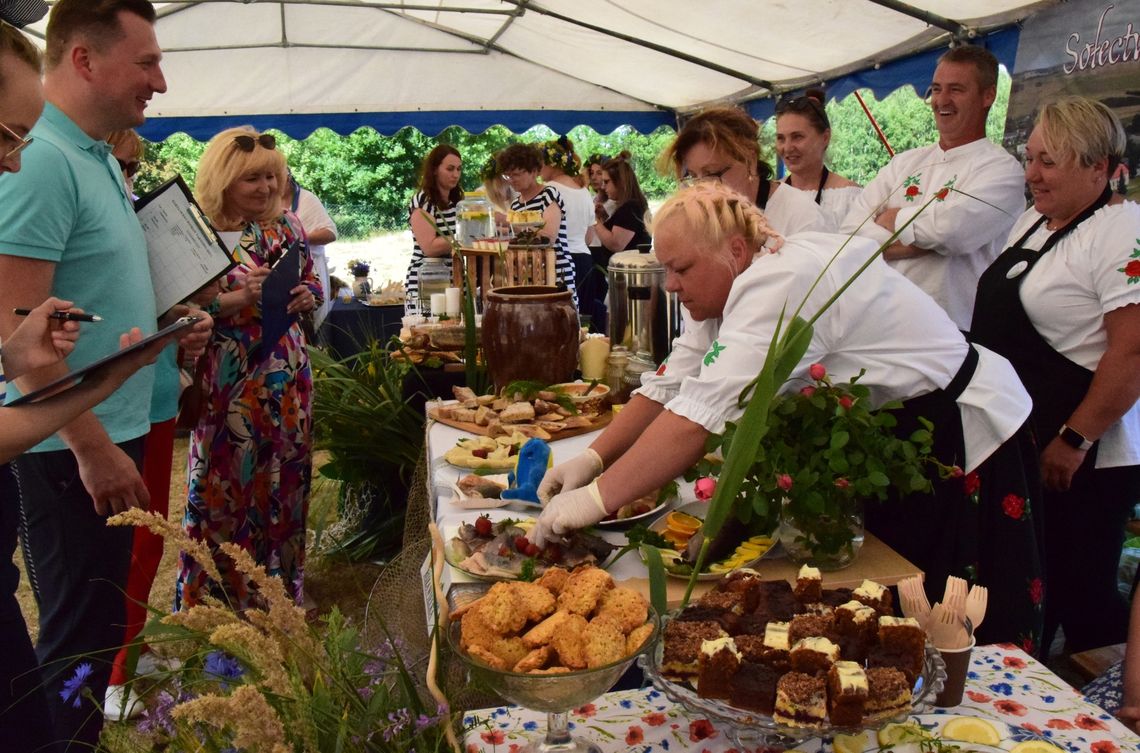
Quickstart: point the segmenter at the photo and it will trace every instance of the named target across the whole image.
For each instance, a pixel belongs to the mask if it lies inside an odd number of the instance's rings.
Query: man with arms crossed
[[[37,370],[15,383],[25,393],[53,378],[117,350],[119,334],[137,325],[147,335],[158,325],[144,237],[106,138],[112,131],[141,125],[149,99],[166,90],[154,28],[155,10],[147,0],[61,0],[52,7],[46,34],[45,110],[30,135],[34,141],[23,153],[23,170],[0,181],[0,334],[7,337],[18,324],[13,307],[32,307],[53,294],[101,315],[105,321],[89,326],[67,363]],[[21,537],[28,574],[40,611],[39,656],[52,711],[55,736],[76,751],[95,748],[104,718],[87,698],[59,700],[63,684],[83,661],[95,668],[87,683],[98,700],[104,696],[111,659],[122,634],[125,586],[131,553],[132,529],[105,526],[106,515],[149,502],[138,468],[155,377],[154,366],[142,369],[106,400],[12,463],[20,491]],[[210,320],[207,316],[181,344],[200,352],[209,334]]]
[[[930,100],[940,142],[897,154],[864,189],[847,213],[840,232],[864,235],[882,243],[907,222],[933,197],[933,201],[884,253],[884,259],[930,295],[945,309],[961,330],[968,331],[979,276],[999,254],[1013,224],[1025,208],[1023,171],[1017,161],[1000,147],[986,139],[986,117],[996,97],[998,62],[991,53],[981,47],[963,46],[949,50],[940,59],[932,81]]]

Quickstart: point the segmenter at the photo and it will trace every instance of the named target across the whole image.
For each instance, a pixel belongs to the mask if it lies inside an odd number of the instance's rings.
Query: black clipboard
[[[89,373],[101,367],[147,346],[155,341],[190,327],[202,319],[197,316],[184,316],[157,332],[144,338],[138,342],[99,359],[92,363],[71,372],[29,393],[22,395],[7,403],[7,406],[14,406],[39,400],[58,393],[63,386],[79,382]]]
[[[262,341],[264,352],[273,347],[298,319],[298,315],[287,313],[287,307],[292,298],[291,290],[301,283],[301,251],[302,241],[297,238],[273,265],[262,286],[261,295]]]
[[[203,289],[236,265],[230,249],[221,239],[196,202],[186,182],[179,174],[135,202],[134,208],[146,237],[152,281],[155,286],[156,309],[160,316]]]

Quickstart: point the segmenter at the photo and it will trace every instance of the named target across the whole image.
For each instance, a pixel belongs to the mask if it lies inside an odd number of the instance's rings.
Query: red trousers
[[[123,646],[115,657],[109,685],[123,685],[130,679],[125,672],[129,647],[146,623],[150,593],[163,553],[164,539],[144,528],[136,527],[134,532],[131,562],[126,591],[126,615]],[[168,515],[175,425],[175,419],[152,425],[144,443],[142,478],[150,496],[150,510],[164,516]]]

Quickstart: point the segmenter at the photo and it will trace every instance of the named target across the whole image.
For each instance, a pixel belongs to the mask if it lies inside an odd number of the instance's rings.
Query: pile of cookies
[[[581,567],[572,572],[552,566],[534,583],[515,581],[497,583],[481,598],[452,612],[451,620],[461,619],[460,649],[473,658],[498,670],[526,674],[559,674],[606,666],[638,653],[654,630],[646,600],[639,592],[623,587],[617,587],[609,573],[595,567]]]

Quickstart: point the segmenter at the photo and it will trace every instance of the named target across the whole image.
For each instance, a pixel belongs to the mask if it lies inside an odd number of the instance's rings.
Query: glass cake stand
[[[925,655],[922,673],[912,689],[912,706],[890,717],[879,718],[858,728],[842,727],[825,724],[800,727],[789,727],[762,713],[738,708],[719,700],[700,697],[689,682],[679,682],[666,677],[662,670],[665,624],[679,614],[680,610],[672,610],[662,622],[661,637],[651,651],[641,655],[637,661],[654,686],[674,702],[695,713],[705,716],[717,726],[728,730],[737,746],[750,749],[761,746],[790,748],[812,738],[821,738],[827,743],[837,734],[855,734],[866,729],[876,729],[892,722],[901,722],[914,713],[920,713],[932,707],[934,699],[944,686],[946,675],[945,663],[940,653],[928,640],[925,647]]]
[[[602,753],[601,749],[586,737],[572,737],[568,727],[570,711],[595,699],[609,690],[620,678],[638,656],[643,656],[650,646],[655,645],[660,631],[660,621],[655,610],[649,606],[649,620],[655,627],[639,651],[610,664],[591,669],[548,675],[522,674],[495,669],[469,656],[460,649],[460,624],[457,620],[448,626],[447,637],[452,650],[467,666],[471,680],[481,684],[503,698],[522,707],[547,713],[547,728],[544,738],[520,749],[519,753]]]

